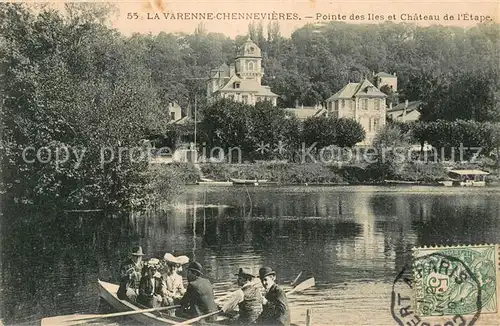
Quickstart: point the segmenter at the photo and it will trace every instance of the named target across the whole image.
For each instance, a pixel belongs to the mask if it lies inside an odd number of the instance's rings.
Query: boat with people
[[[128,311],[139,311],[143,309],[147,309],[148,308],[137,303],[132,303],[126,300],[122,300],[117,297],[117,293],[119,286],[116,284],[106,282],[99,280],[99,296],[116,310],[121,312]],[[186,320],[179,317],[162,315],[160,311],[158,314],[151,312],[149,313],[141,313],[130,315],[134,320],[144,324],[151,325],[163,324],[166,325],[174,325],[182,322]],[[218,323],[208,323],[206,321],[204,325],[221,325]],[[226,320],[228,317],[221,316],[218,320]]]
[[[272,268],[265,266],[259,269],[258,277],[250,267],[240,267],[237,276],[239,289],[216,299],[212,284],[208,279],[203,277],[203,266],[197,261],[190,261],[187,256],[176,257],[170,253],[166,253],[161,261],[154,257],[142,262],[143,251],[141,246],[135,246],[120,266],[121,275],[119,285],[98,279],[99,297],[117,312],[108,314],[76,314],[43,318],[40,325],[75,325],[92,323],[103,319],[126,316],[141,324],[166,325],[197,325],[199,321],[206,325],[227,325],[228,320],[237,317],[238,322],[251,322],[258,321],[261,325],[279,321],[291,326],[290,311],[286,296],[298,291],[302,291],[315,286],[314,277],[307,279],[286,292],[276,283],[276,273]],[[184,287],[180,272],[183,265],[187,265],[187,274],[188,288]],[[277,310],[272,307],[279,304],[284,309]],[[292,284],[296,284],[302,271]],[[138,285],[135,281],[140,276]],[[265,294],[260,292],[265,289]]]

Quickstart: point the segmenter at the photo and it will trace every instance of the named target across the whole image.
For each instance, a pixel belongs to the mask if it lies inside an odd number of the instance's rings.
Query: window
[[[361,108],[365,110],[367,110],[368,106],[368,99],[362,99],[361,102]]]
[[[170,118],[172,121],[175,120],[175,112],[170,112]]]
[[[237,89],[241,88],[240,87],[240,83],[239,82],[235,82],[234,84],[234,88]]]
[[[249,63],[248,61],[248,69],[249,71],[253,71],[254,69],[254,63],[250,61]]]
[[[379,129],[379,118],[374,118],[373,121],[373,128],[375,131]]]
[[[243,95],[242,98],[243,103],[248,104],[248,95]]]
[[[234,96],[235,95],[231,94],[227,96],[227,98],[234,101]]]
[[[369,131],[372,131],[372,118],[370,118],[368,119],[369,123],[368,127]]]
[[[345,107],[345,101],[343,98],[341,101],[341,106],[342,108]]]
[[[380,110],[380,108],[381,100],[376,99],[374,100],[375,102],[375,108],[376,110]]]

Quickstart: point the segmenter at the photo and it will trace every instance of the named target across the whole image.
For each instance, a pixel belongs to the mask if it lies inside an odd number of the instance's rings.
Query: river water
[[[413,246],[494,243],[500,242],[500,188],[465,189],[459,188],[346,186],[342,187],[220,187],[216,188],[190,187],[176,202],[174,207],[145,213],[106,217],[99,213],[62,213],[56,216],[45,216],[24,212],[2,216],[1,241],[1,304],[0,317],[5,324],[37,324],[42,317],[66,314],[99,312],[97,279],[115,282],[120,262],[134,245],[141,244],[148,257],[161,257],[166,252],[187,255],[203,264],[206,276],[214,283],[217,294],[235,289],[233,275],[241,265],[252,267],[256,272],[262,265],[269,265],[277,271],[279,283],[286,287],[302,271],[299,282],[315,276],[316,287],[289,297],[292,308],[292,322],[304,324],[306,309],[311,309],[313,325],[395,325],[390,309],[392,284],[396,276],[411,260]]]

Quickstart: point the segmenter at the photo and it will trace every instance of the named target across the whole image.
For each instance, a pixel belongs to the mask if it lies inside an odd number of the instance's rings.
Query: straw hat
[[[147,261],[147,265],[150,267],[158,267],[159,263],[160,263],[159,259],[155,258],[152,258]]]
[[[189,263],[189,258],[187,256],[183,255],[177,257],[177,260],[180,265],[184,265]]]
[[[179,264],[178,258],[173,255],[170,253],[166,253],[164,256],[164,260],[168,263],[173,264]]]

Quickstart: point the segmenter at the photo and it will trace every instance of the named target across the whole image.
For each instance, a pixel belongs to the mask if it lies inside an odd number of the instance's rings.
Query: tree
[[[409,162],[408,159],[408,154],[411,149],[411,132],[404,132],[396,125],[386,125],[386,127],[377,134],[374,139],[372,145],[375,150],[375,163],[371,163],[368,168],[376,178],[380,180],[389,179],[397,179]]]
[[[334,145],[341,147],[351,147],[364,140],[366,134],[364,129],[360,123],[352,119],[344,118],[337,119],[332,117],[317,116],[308,118],[304,121],[303,132],[303,138],[307,146],[317,143],[318,148],[322,148]]]
[[[358,122],[352,119],[346,118],[341,118],[336,120],[333,127],[334,127],[336,133],[336,137],[335,144],[340,147],[351,147],[365,139],[366,133],[362,125]]]

